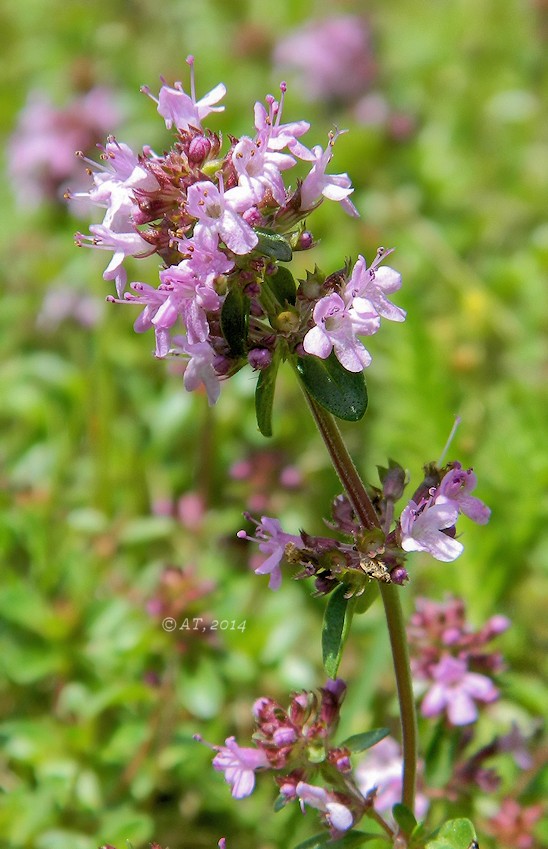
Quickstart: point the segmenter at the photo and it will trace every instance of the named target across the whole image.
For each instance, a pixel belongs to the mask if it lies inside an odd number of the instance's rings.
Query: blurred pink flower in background
[[[511,798],[506,798],[502,802],[498,812],[487,822],[485,830],[497,840],[497,845],[501,847],[511,847],[511,849],[535,849],[541,845],[534,836],[534,828],[545,812],[545,807],[542,803],[526,806]]]
[[[339,15],[311,21],[288,33],[278,41],[273,50],[273,61],[277,74],[289,75],[298,86],[303,99],[344,107],[351,113],[352,119],[362,126],[377,127],[385,130],[390,137],[397,141],[404,141],[416,129],[414,116],[393,109],[384,93],[377,88],[378,68],[371,28],[366,20],[358,15]]]
[[[373,55],[369,25],[360,17],[349,15],[314,20],[295,30],[279,41],[274,50],[274,61],[277,67],[294,71],[303,90],[303,96],[310,100],[332,100],[350,102],[359,98],[370,86],[376,75],[376,65]]]
[[[399,745],[392,737],[386,737],[370,749],[356,767],[355,774],[358,787],[365,797],[375,789],[374,807],[379,812],[390,811],[393,806],[401,801],[402,785],[402,753]],[[416,814],[419,819],[425,816],[429,806],[428,800],[423,794],[419,792],[416,799]]]
[[[66,106],[57,106],[52,103],[47,93],[37,90],[30,91],[7,146],[7,166],[8,174],[17,203],[22,208],[34,208],[47,201],[62,203],[64,192],[70,183],[72,189],[87,181],[80,162],[75,155],[76,151],[90,152],[120,121],[122,116],[113,92],[105,87],[97,86],[85,93],[75,96]]]

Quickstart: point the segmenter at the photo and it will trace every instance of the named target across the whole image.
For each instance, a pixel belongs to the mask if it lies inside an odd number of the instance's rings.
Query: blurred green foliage
[[[110,287],[102,281],[103,257],[73,248],[72,233],[86,224],[53,202],[30,212],[17,202],[18,187],[3,178],[1,213],[3,283],[0,335],[0,545],[3,557],[0,584],[0,845],[38,849],[91,849],[100,843],[144,845],[152,839],[172,849],[213,847],[222,834],[238,849],[289,847],[318,830],[313,816],[289,810],[266,816],[276,792],[265,780],[251,799],[235,803],[194,732],[217,744],[232,733],[245,742],[254,698],[266,693],[285,701],[288,690],[322,684],[320,637],[323,602],[309,598],[309,587],[287,581],[278,594],[267,593],[265,579],[249,576],[250,547],[234,539],[246,507],[279,516],[290,530],[319,531],[338,486],[301,404],[293,375],[283,375],[274,401],[274,438],[267,441],[257,431],[253,410],[254,379],[248,370],[225,385],[217,408],[208,411],[204,398],[185,395],[177,371],[152,358],[152,339],[132,333],[133,308],[104,307],[102,320],[86,329],[73,321],[37,322],[51,287],[69,287],[101,304]],[[479,494],[494,510],[488,528],[465,527],[463,557],[451,567],[414,557],[404,603],[411,610],[413,595],[461,594],[476,625],[496,611],[510,616],[514,626],[500,641],[510,667],[502,679],[503,700],[491,711],[491,729],[545,715],[547,699],[548,596],[547,307],[548,225],[546,221],[547,7],[541,0],[458,0],[454,3],[371,0],[367,9],[378,66],[375,88],[410,127],[400,139],[381,127],[359,126],[348,109],[309,105],[297,82],[289,85],[286,118],[311,120],[310,143],[322,143],[332,125],[351,129],[337,142],[335,169],[351,174],[361,219],[355,223],[334,205],[324,205],[310,225],[321,241],[313,254],[297,259],[297,276],[315,262],[328,273],[359,252],[372,259],[379,244],[398,248],[391,263],[403,273],[404,287],[397,301],[409,311],[405,325],[385,325],[369,346],[374,358],[367,379],[371,406],[363,422],[343,428],[359,467],[375,483],[375,467],[394,457],[419,481],[422,464],[438,457],[457,413],[464,419],[450,453],[479,474]],[[8,135],[30,89],[41,89],[62,106],[85,82],[114,87],[125,115],[116,137],[134,145],[167,146],[170,138],[139,85],[186,78],[185,55],[195,54],[199,94],[223,80],[228,88],[225,113],[215,117],[215,125],[235,134],[252,132],[252,106],[279,83],[270,58],[278,37],[314,15],[363,11],[361,3],[246,0],[108,0],[31,0],[0,4],[3,81],[0,116]],[[340,736],[365,730],[372,723],[396,726],[389,656],[380,610],[375,606],[359,621],[341,671],[351,684]],[[215,587],[184,608],[186,615],[247,624],[208,635],[193,629],[166,634],[152,610],[167,565],[195,570],[193,588],[206,579]],[[547,795],[546,740],[535,753],[541,771],[532,786],[521,786],[513,766],[502,763],[503,790],[534,800]],[[157,506],[183,496],[204,505],[197,520]],[[297,467],[303,482],[295,492],[279,485],[280,470],[288,465]],[[233,463],[251,457],[257,474],[248,482],[229,476]],[[157,275],[154,261],[135,273]],[[168,604],[182,604],[175,590]]]

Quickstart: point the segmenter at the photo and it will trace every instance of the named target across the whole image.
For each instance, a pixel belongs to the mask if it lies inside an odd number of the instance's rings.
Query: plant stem
[[[412,686],[407,639],[398,586],[387,583],[379,583],[390,639],[399,703],[402,734],[403,766],[403,778],[402,801],[412,812],[414,807],[418,746],[416,714]],[[323,439],[332,462],[358,519],[364,528],[369,529],[380,528],[380,522],[374,507],[343,440],[334,417],[316,402],[302,386],[309,407]]]

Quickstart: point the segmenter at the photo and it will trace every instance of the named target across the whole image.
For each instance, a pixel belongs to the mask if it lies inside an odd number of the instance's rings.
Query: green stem
[[[414,807],[418,746],[416,713],[412,687],[407,638],[398,587],[394,584],[380,583],[379,586],[384,606],[392,653],[399,703],[402,734],[403,766],[403,779],[402,802],[413,812]],[[345,490],[358,519],[365,529],[380,528],[379,519],[359,474],[346,447],[334,417],[316,402],[303,387],[304,393],[311,412],[321,434],[334,467]]]

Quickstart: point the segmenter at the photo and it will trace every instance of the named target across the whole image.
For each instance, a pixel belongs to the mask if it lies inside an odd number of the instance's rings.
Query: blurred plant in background
[[[105,87],[95,87],[84,94],[74,97],[65,108],[55,107],[45,92],[30,91],[27,102],[19,114],[17,125],[10,139],[8,154],[8,174],[12,180],[13,194],[19,206],[26,208],[35,207],[46,201],[61,203],[65,191],[70,184],[82,183],[82,173],[74,153],[80,150],[91,152],[98,143],[119,124],[121,115],[116,105],[114,93]]]
[[[305,420],[289,416],[299,399],[291,380],[278,381],[276,432],[268,447],[299,474],[299,499],[272,477],[230,478],[229,470],[266,450],[252,420],[253,386],[241,371],[213,413],[180,391],[180,362],[162,369],[128,327],[127,315],[110,309],[86,332],[71,322],[36,322],[58,284],[103,304],[96,281],[102,269],[69,245],[76,224],[52,205],[17,211],[7,198],[1,208],[5,252],[0,375],[3,409],[0,535],[5,565],[0,592],[2,688],[0,814],[3,839],[14,846],[91,848],[106,840],[115,845],[214,846],[222,833],[243,847],[293,845],[310,835],[309,819],[287,809],[266,820],[262,812],[272,801],[267,778],[249,799],[234,805],[221,776],[212,776],[209,753],[191,738],[198,726],[205,739],[250,738],[250,708],[260,691],[286,705],[288,692],[317,686],[321,662],[314,639],[320,620],[305,583],[285,582],[277,595],[268,595],[248,573],[246,543],[235,539],[243,507],[280,516],[284,528],[323,533],[312,505],[335,496],[336,484]],[[548,840],[541,804],[546,797],[546,552],[546,315],[543,283],[548,262],[542,105],[547,93],[542,4],[481,2],[442,8],[399,0],[392,5],[372,3],[366,23],[377,71],[366,92],[409,119],[414,132],[392,135],[381,122],[360,126],[349,101],[325,113],[322,102],[307,108],[321,144],[334,123],[352,130],[337,141],[337,171],[352,174],[360,223],[316,212],[314,259],[320,268],[340,267],[340,253],[371,255],[382,241],[397,245],[407,323],[375,337],[369,388],[375,398],[363,427],[344,431],[361,470],[372,479],[375,465],[396,453],[419,475],[424,445],[438,453],[456,412],[464,419],[454,447],[466,467],[473,462],[493,514],[487,533],[465,526],[466,553],[451,574],[416,557],[412,591],[439,601],[447,590],[465,599],[476,629],[497,610],[512,620],[512,627],[497,639],[507,666],[497,679],[501,697],[478,722],[474,744],[465,749],[466,726],[459,731],[462,768],[483,776],[496,765],[499,788],[476,807],[481,846],[543,846]],[[190,49],[199,57],[204,92],[222,78],[229,84],[231,116],[242,114],[237,129],[215,116],[220,131],[247,133],[250,102],[276,86],[281,74],[271,72],[274,45],[315,18],[362,13],[352,2],[329,9],[307,4],[228,4],[213,1],[157,5],[98,2],[72,9],[32,1],[1,11],[5,82],[2,100],[3,124],[14,131],[30,90],[44,91],[50,103],[69,104],[80,86],[79,62],[93,62],[93,84],[124,91],[124,136],[132,145],[147,137],[158,152],[171,144],[133,91],[162,73],[175,80]],[[394,711],[381,613],[374,605],[358,627],[340,673],[363,683],[347,696],[339,730],[341,740]],[[211,582],[211,592],[188,607],[192,616],[246,624],[246,629],[206,634],[164,631],[149,605],[169,593],[163,582],[172,569],[186,581]],[[306,91],[293,83],[287,121],[299,115]],[[437,764],[440,807],[453,805],[444,795],[446,762],[443,748]],[[436,749],[436,719],[420,719],[431,726],[430,753]],[[165,498],[182,507],[182,511],[157,509]]]

